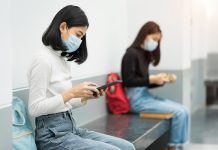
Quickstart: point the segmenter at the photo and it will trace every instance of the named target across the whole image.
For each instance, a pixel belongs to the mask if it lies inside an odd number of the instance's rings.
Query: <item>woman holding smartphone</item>
[[[89,25],[88,20],[84,12],[79,7],[70,5],[63,8],[57,13],[49,26],[43,35],[42,40],[43,43],[46,47],[40,54],[36,55],[32,62],[28,73],[29,89],[29,102],[28,107],[30,115],[36,117],[36,122],[35,137],[38,150],[86,150],[135,150],[134,146],[129,142],[122,139],[76,127],[76,124],[72,114],[71,110],[87,104],[87,102],[97,98],[105,93],[96,89],[96,83],[86,82],[76,85],[72,85],[71,79],[72,79],[70,66],[69,62],[73,61],[79,64],[84,63],[88,55],[87,53],[86,40],[86,34]],[[97,97],[93,96],[93,92],[97,94]]]

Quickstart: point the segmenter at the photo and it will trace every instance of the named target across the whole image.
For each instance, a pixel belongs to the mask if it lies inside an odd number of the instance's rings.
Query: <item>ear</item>
[[[66,22],[62,22],[59,27],[60,33],[66,33],[67,31],[67,26]]]

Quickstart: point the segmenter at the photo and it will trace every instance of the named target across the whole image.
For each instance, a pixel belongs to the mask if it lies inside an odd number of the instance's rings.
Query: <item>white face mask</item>
[[[82,40],[78,38],[74,35],[70,35],[68,39],[65,41],[63,39],[63,43],[64,43],[68,50],[65,52],[71,53],[76,51],[80,46],[82,42]]]
[[[155,50],[157,48],[158,44],[159,43],[153,40],[148,40],[150,41],[145,41],[144,44],[144,49],[151,52]]]

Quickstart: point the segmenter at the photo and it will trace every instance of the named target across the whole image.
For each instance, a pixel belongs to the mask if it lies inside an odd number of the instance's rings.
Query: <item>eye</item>
[[[81,38],[83,36],[81,34],[77,33],[76,36],[77,38]]]
[[[157,38],[152,39],[157,42],[160,40]]]
[[[83,36],[83,32],[82,31],[78,31],[77,33],[76,31],[76,35],[78,38],[82,38]]]

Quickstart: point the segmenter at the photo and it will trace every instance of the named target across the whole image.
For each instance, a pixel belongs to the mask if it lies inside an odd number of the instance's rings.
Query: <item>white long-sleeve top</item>
[[[69,101],[65,103],[61,94],[64,91],[69,90],[72,86],[72,80],[70,64],[64,59],[66,58],[61,57],[59,52],[53,50],[49,47],[48,47],[34,57],[31,64],[28,72],[29,92],[29,97],[28,108],[30,115],[36,117],[44,115],[50,114],[67,111],[81,106],[85,104],[81,102],[81,98],[74,98]]]

